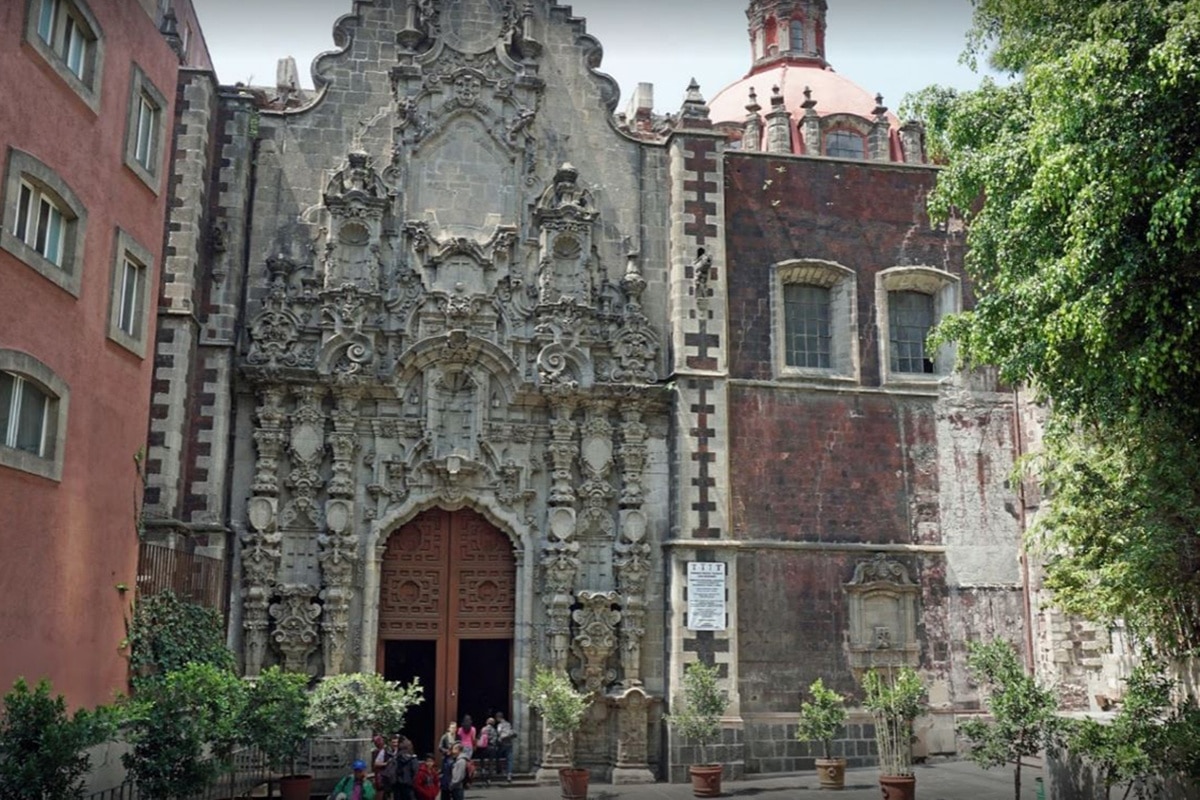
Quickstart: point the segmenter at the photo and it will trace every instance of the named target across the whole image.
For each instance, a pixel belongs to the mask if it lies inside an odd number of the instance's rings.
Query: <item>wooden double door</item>
[[[427,510],[391,535],[382,562],[379,621],[379,670],[387,679],[408,682],[417,677],[425,689],[425,703],[408,711],[405,734],[411,738],[419,754],[435,751],[437,742],[449,722],[470,714],[479,729],[488,715],[500,711],[511,714],[512,666],[515,619],[515,562],[512,545],[506,536],[475,511]]]

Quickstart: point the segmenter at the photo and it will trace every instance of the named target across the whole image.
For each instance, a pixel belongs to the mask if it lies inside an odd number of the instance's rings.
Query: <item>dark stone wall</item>
[[[729,294],[730,372],[734,378],[772,379],[770,285],[771,265],[788,259],[810,258],[834,261],[857,272],[859,341],[863,385],[879,386],[878,350],[874,306],[876,273],[900,265],[922,265],[960,274],[963,254],[962,237],[930,224],[925,201],[934,183],[937,170],[868,162],[859,163],[821,159],[773,158],[760,155],[730,154],[726,162],[727,261]],[[964,305],[971,304],[970,287],[964,283]]]

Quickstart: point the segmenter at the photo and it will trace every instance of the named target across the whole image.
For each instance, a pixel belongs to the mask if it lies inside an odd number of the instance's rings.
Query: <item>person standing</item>
[[[374,739],[375,748],[373,752],[372,762],[373,772],[373,783],[380,797],[388,797],[391,793],[391,788],[394,783],[395,775],[395,767],[390,765],[397,755],[400,741],[399,735],[393,735],[386,746],[382,736],[376,735]]]
[[[356,760],[352,765],[352,773],[344,777],[338,782],[330,796],[331,800],[376,800],[376,791],[374,785],[367,777],[366,773],[367,765],[363,760]]]
[[[414,800],[414,787],[419,764],[417,758],[413,752],[411,741],[405,737],[399,737],[397,751],[392,768],[394,779],[389,800]]]
[[[440,776],[441,800],[455,800],[452,792],[454,772],[458,759],[462,752],[462,745],[454,741],[442,763]]]
[[[496,723],[494,717],[488,717],[484,726],[480,732],[474,758],[481,763],[485,780],[489,785],[491,779],[499,774],[497,758],[498,751]]]
[[[462,725],[457,729],[457,735],[458,741],[463,745],[463,751],[469,760],[473,756],[476,745],[477,737],[478,733],[473,724],[471,716],[468,714],[463,717]]]
[[[495,716],[496,724],[496,737],[493,751],[498,759],[503,758],[505,766],[505,775],[508,782],[512,781],[513,750],[517,734],[512,725],[501,712],[497,712]]]
[[[449,757],[451,747],[458,739],[457,731],[458,727],[457,723],[452,719],[448,725],[447,729],[442,736],[439,742],[439,751],[442,757],[443,761]]]
[[[440,787],[440,779],[433,753],[428,753],[418,769],[414,785],[414,792],[417,800],[437,800]]]
[[[470,766],[470,758],[466,753],[465,747],[459,743],[452,752],[454,759],[451,773],[450,792],[450,800],[464,800],[465,788]]]

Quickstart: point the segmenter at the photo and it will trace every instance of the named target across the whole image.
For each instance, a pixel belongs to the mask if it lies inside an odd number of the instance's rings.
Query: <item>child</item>
[[[418,770],[414,784],[414,790],[418,800],[436,800],[440,789],[440,778],[433,754],[429,753],[425,757]]]

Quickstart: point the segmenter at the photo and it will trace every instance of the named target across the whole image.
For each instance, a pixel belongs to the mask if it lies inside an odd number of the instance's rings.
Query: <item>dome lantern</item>
[[[754,71],[784,62],[809,66],[825,67],[825,40],[827,0],[751,0],[747,13]]]

